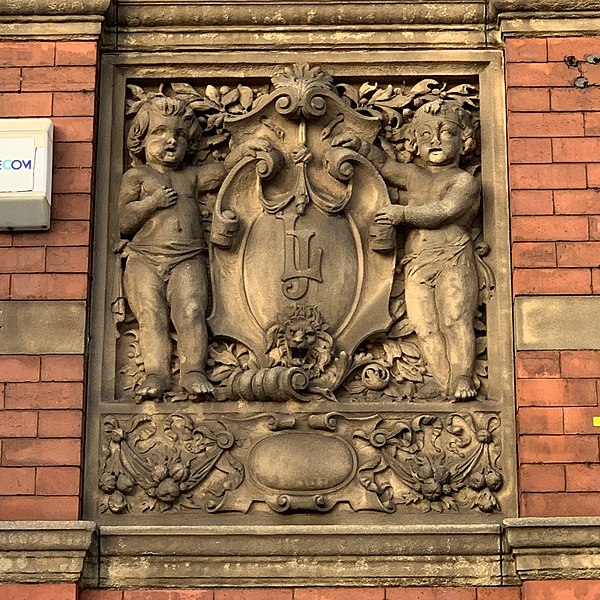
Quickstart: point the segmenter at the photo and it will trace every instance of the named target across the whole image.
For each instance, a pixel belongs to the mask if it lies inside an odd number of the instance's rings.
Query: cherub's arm
[[[438,228],[455,221],[479,204],[480,196],[480,185],[477,179],[463,170],[448,188],[441,199],[421,205],[413,205],[404,207],[404,222],[415,227],[430,229]]]
[[[406,223],[415,227],[427,229],[435,229],[455,221],[470,210],[478,206],[480,197],[480,185],[477,179],[468,173],[464,171],[457,175],[455,180],[445,191],[443,197],[422,205],[412,205],[406,206],[392,205],[376,215],[375,219],[377,223],[398,225]]]
[[[370,143],[359,139],[351,134],[342,134],[335,137],[331,146],[338,146],[350,148],[366,158],[379,172],[386,181],[396,187],[402,189],[406,189],[408,177],[410,172],[414,167],[413,165],[397,162],[391,158],[384,152]]]
[[[159,188],[152,194],[143,196],[143,175],[136,167],[124,172],[118,198],[119,223],[121,235],[134,235],[140,228],[158,209],[170,206],[176,202],[177,194],[174,190],[164,187]]]

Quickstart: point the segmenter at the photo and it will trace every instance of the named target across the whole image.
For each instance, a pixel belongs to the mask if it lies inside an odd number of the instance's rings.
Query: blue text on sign
[[[20,170],[25,169],[32,170],[32,159],[25,160],[15,159],[5,159],[0,161],[0,170],[6,170],[4,171],[15,170]]]

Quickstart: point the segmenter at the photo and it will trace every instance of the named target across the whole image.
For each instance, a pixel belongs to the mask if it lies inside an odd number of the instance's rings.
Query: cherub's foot
[[[203,373],[197,372],[189,372],[181,378],[181,385],[185,390],[191,394],[202,395],[214,393],[214,388]]]
[[[163,394],[169,389],[168,381],[163,377],[158,375],[148,374],[137,392],[140,396],[148,398],[162,398]]]
[[[454,383],[454,396],[456,400],[468,400],[477,396],[477,390],[473,381],[471,378],[465,376],[457,377]]]

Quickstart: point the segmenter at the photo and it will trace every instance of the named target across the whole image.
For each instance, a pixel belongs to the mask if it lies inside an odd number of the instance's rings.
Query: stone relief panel
[[[501,420],[495,413],[351,415],[333,412],[293,416],[277,413],[256,413],[248,417],[226,416],[206,420],[193,413],[174,413],[170,415],[138,415],[122,418],[111,415],[103,419],[104,439],[99,487],[103,495],[99,510],[114,513],[199,509],[209,512],[248,512],[254,502],[258,502],[278,513],[301,511],[329,512],[338,504],[346,504],[353,512],[366,510],[392,513],[401,508],[406,512],[457,511],[461,508],[491,513],[500,509],[494,492],[501,490],[503,482],[499,461],[501,445],[496,434]]]
[[[476,80],[417,78],[400,82],[337,81],[319,66],[296,63],[275,69],[271,81],[129,83],[124,138],[127,158],[114,207],[113,255],[114,282],[106,328],[114,333],[114,393],[102,399],[96,505],[106,522],[117,523],[126,515],[140,515],[150,521],[183,512],[212,522],[227,514],[321,514],[407,514],[477,515],[478,520],[501,512],[506,476],[502,453],[502,408],[488,379],[487,309],[495,287],[481,209],[479,94]]]

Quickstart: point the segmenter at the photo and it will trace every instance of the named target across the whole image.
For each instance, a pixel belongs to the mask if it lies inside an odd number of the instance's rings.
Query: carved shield
[[[269,329],[299,307],[311,307],[319,311],[337,354],[342,351],[350,354],[368,335],[388,329],[391,321],[388,306],[395,262],[393,235],[389,247],[383,248],[372,245],[373,217],[390,204],[387,189],[377,170],[362,156],[349,148],[332,145],[333,140],[345,134],[373,143],[379,128],[378,119],[361,115],[346,105],[338,95],[329,78],[318,69],[288,69],[273,80],[275,88],[250,114],[229,120],[227,126],[232,134],[232,155],[237,157],[219,193],[213,220],[211,252],[213,307],[209,322],[214,334],[242,342],[254,352],[262,366],[268,367]]]

